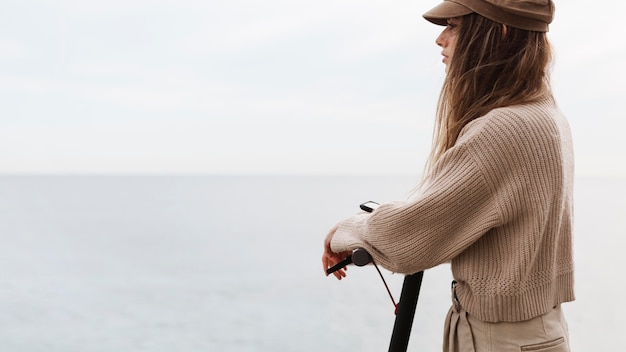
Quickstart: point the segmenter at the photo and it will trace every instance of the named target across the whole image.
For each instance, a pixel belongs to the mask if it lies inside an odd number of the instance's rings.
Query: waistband
[[[458,299],[456,292],[456,288],[457,282],[456,280],[452,280],[451,285],[451,297],[454,309],[458,314],[462,309],[462,307]]]

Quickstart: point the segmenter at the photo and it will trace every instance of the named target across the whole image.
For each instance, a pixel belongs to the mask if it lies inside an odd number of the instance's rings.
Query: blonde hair
[[[424,181],[429,177],[432,167],[445,151],[454,145],[463,127],[470,122],[496,108],[533,102],[551,95],[549,84],[549,74],[548,70],[552,57],[551,48],[545,33],[518,29],[494,22],[476,13],[463,16],[458,28],[456,45],[440,95],[437,108],[432,150],[426,166]]]

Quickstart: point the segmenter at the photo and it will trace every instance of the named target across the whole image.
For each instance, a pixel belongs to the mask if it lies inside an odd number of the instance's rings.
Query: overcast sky
[[[0,15],[0,173],[420,173],[430,148],[435,105],[445,71],[435,39],[442,28],[424,21],[420,16],[439,0],[322,0],[316,1],[278,0],[259,1],[239,0],[110,0],[104,1],[74,0],[42,1],[4,1]],[[556,51],[553,81],[554,92],[573,129],[578,174],[626,177],[626,148],[622,142],[626,129],[626,42],[623,21],[626,5],[619,1],[556,0],[557,13],[549,34]]]

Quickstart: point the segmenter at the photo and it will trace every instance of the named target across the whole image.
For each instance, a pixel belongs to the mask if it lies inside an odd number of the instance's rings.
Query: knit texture
[[[527,320],[547,312],[560,303],[574,300],[573,279],[572,232],[573,156],[571,134],[567,122],[551,98],[535,103],[496,109],[466,125],[454,146],[444,153],[435,165],[431,176],[418,195],[408,201],[383,204],[372,213],[361,213],[342,221],[331,242],[331,248],[336,252],[364,248],[371,253],[376,263],[394,272],[409,274],[449,262],[457,285],[457,296],[464,309],[479,319],[490,322]]]

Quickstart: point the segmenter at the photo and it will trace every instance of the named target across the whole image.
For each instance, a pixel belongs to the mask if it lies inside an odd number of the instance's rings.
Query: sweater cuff
[[[336,253],[346,251],[350,251],[363,246],[364,242],[362,238],[367,229],[367,221],[371,214],[369,213],[363,212],[344,220],[340,222],[337,230],[331,240],[331,250]]]

